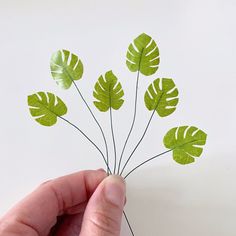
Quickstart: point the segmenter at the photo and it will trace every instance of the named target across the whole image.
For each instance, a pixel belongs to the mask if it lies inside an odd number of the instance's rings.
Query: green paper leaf
[[[50,63],[51,73],[52,77],[61,88],[66,89],[70,88],[71,85],[73,80],[78,80],[82,78],[83,72],[83,65],[81,61],[82,60],[79,60],[78,56],[66,50],[58,50],[57,52],[53,53]]]
[[[50,126],[54,125],[57,121],[57,117],[65,115],[67,112],[67,108],[63,101],[60,98],[53,94],[49,92],[45,93],[46,92],[39,92],[28,96],[28,101],[29,109],[31,114],[35,119],[36,121],[42,125],[46,126]]]
[[[139,71],[144,75],[148,76],[154,74],[157,70],[160,62],[159,51],[155,41],[149,36],[144,33],[140,35],[135,39],[134,38],[134,42],[129,45],[128,50],[126,56],[126,64],[131,72],[134,72]]]
[[[154,80],[152,84],[150,84],[146,92],[145,93],[144,98],[145,104],[148,110],[156,110],[159,116],[164,117],[169,115],[173,113],[176,109],[179,99],[177,98],[178,94],[178,89],[177,89],[175,84],[172,79],[168,78],[161,78],[163,79],[157,78],[159,79]]]
[[[171,149],[173,149],[173,158],[177,163],[182,164],[187,164],[191,163],[195,161],[194,157],[199,157],[202,153],[203,149],[201,146],[205,145],[207,136],[207,134],[201,130],[196,127],[192,126],[179,126],[181,127],[177,127],[173,128],[167,132],[165,136],[163,141],[166,148]]]
[[[122,98],[124,96],[124,92],[121,85],[118,81],[116,76],[114,75],[112,71],[109,71],[105,73],[105,78],[101,75],[95,85],[93,95],[96,100],[98,101],[94,101],[94,105],[98,108],[96,109],[100,110],[101,112],[105,112],[110,108],[117,110],[121,107],[124,101]]]

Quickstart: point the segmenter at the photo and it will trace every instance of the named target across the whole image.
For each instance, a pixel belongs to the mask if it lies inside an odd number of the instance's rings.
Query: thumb
[[[124,179],[121,176],[111,175],[106,178],[97,188],[91,197],[89,201],[86,209],[84,214],[81,232],[79,236],[119,236],[120,234],[121,222],[123,209],[125,201],[126,188]]]

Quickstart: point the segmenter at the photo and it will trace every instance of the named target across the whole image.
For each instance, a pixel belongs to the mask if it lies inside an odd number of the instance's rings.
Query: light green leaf
[[[96,100],[98,101],[94,101],[94,104],[100,111],[105,112],[110,108],[117,110],[121,107],[124,101],[122,98],[124,96],[124,92],[121,85],[118,81],[116,76],[114,75],[112,71],[109,71],[105,73],[105,78],[101,75],[95,85],[93,95]]]
[[[50,126],[54,125],[57,121],[57,117],[65,115],[67,112],[67,108],[63,101],[60,98],[53,94],[49,92],[45,93],[46,92],[39,92],[28,96],[28,101],[29,109],[31,114],[35,119],[36,121],[42,125],[46,126]]]
[[[148,76],[154,74],[157,70],[160,62],[159,51],[159,50],[155,42],[151,37],[144,33],[140,35],[135,39],[134,38],[134,42],[129,45],[128,50],[126,56],[126,63],[130,71],[133,72],[139,71],[144,75]]]
[[[205,145],[207,136],[207,134],[201,130],[196,127],[192,126],[179,126],[181,127],[177,127],[173,128],[167,132],[165,136],[163,141],[166,148],[171,149],[173,149],[173,159],[178,163],[183,164],[187,164],[191,163],[195,161],[194,157],[199,157],[202,153],[203,149],[201,146]]]
[[[161,78],[163,79],[158,78],[151,84],[149,86],[146,92],[145,93],[144,98],[145,104],[148,110],[156,110],[156,112],[160,115],[158,116],[164,117],[169,115],[173,113],[176,109],[177,104],[179,99],[177,98],[178,94],[178,89],[177,89],[175,84],[172,79],[168,78]]]
[[[78,58],[78,56],[66,50],[58,50],[57,52],[53,53],[50,64],[51,72],[53,78],[56,82],[61,88],[66,89],[70,88],[71,85],[73,80],[80,80],[83,74],[83,66],[82,62]]]

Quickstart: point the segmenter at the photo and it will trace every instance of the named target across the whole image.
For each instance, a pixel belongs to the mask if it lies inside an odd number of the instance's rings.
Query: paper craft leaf
[[[126,63],[130,71],[133,72],[139,71],[144,75],[148,76],[154,74],[157,70],[160,62],[159,51],[155,41],[149,36],[144,33],[140,35],[135,39],[134,38],[134,42],[129,45],[128,50],[126,56]]]
[[[157,78],[159,79],[154,80],[152,84],[150,84],[146,92],[145,93],[144,98],[145,104],[148,110],[156,110],[159,116],[164,117],[169,115],[173,113],[176,109],[177,104],[179,99],[177,98],[178,94],[178,89],[177,89],[175,84],[172,79],[168,78],[162,78],[164,79]]]
[[[122,98],[124,96],[124,92],[121,85],[118,81],[116,76],[114,75],[112,71],[109,71],[105,73],[105,78],[101,75],[95,85],[93,95],[96,100],[98,101],[94,101],[94,105],[98,108],[96,109],[100,110],[101,112],[105,112],[110,108],[117,110],[121,107],[124,101]]]
[[[173,128],[167,132],[165,136],[163,141],[166,148],[171,149],[173,149],[173,158],[177,163],[182,164],[187,164],[191,163],[195,161],[194,157],[199,157],[202,153],[203,149],[201,146],[205,145],[207,136],[207,134],[201,130],[196,127],[192,126],[179,126],[181,127],[177,127]]]
[[[83,74],[83,65],[81,61],[78,57],[78,56],[66,50],[58,50],[57,52],[53,53],[50,64],[51,72],[53,78],[56,82],[61,88],[66,89],[70,88],[71,85],[73,80],[80,80]]]
[[[50,126],[54,125],[57,121],[57,117],[65,115],[67,112],[67,108],[63,101],[60,98],[53,94],[49,92],[45,93],[46,92],[39,92],[28,96],[28,101],[29,109],[31,114],[35,119],[36,121],[42,125],[46,126]]]

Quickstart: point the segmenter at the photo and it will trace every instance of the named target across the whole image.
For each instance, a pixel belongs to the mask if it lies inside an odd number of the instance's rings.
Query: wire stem
[[[132,123],[128,134],[123,147],[119,161],[118,169],[118,173],[119,175],[121,165],[124,152],[129,139],[133,129],[136,118],[137,109],[138,93],[138,89],[139,77],[140,73],[139,70],[138,70],[136,82],[135,95],[134,107],[134,111]]]
[[[153,117],[156,110],[155,108],[152,113],[145,129],[143,133],[143,134],[135,147],[130,155],[121,171],[120,175],[122,175],[122,174],[125,169],[125,168],[129,162],[131,158],[135,152],[142,141],[149,127]]]
[[[100,124],[92,111],[90,107],[86,101],[78,87],[73,79],[71,78],[72,79],[72,83],[73,83],[76,89],[84,103],[92,116],[94,120],[98,126],[100,130],[103,137],[104,142],[106,151],[106,156],[107,160],[106,158],[107,168],[108,166],[107,170],[107,173],[109,173],[108,169],[109,167],[109,160],[108,151],[108,147],[105,135],[103,130]]]
[[[108,170],[108,173],[112,174],[110,173],[112,173],[110,169],[106,159],[103,153],[97,145],[82,131],[79,127],[75,125],[65,118],[61,116],[57,116],[61,119],[76,129],[92,144],[99,152],[102,156]]]
[[[112,109],[110,106],[110,120],[111,130],[113,143],[114,153],[114,172],[113,172],[115,175],[116,171],[116,164],[117,160],[116,147],[115,139],[114,135],[113,122],[112,113]]]
[[[136,236],[135,235],[132,229],[131,225],[125,212],[124,210],[123,213],[123,214],[125,218],[129,228],[131,232],[132,236]]]
[[[129,172],[127,172],[129,173],[125,175],[124,179],[125,179],[133,172],[140,167],[148,162],[149,162],[154,159],[161,156],[162,155],[163,155],[173,150],[174,149],[169,149],[171,150],[168,150],[152,157],[138,165]]]

